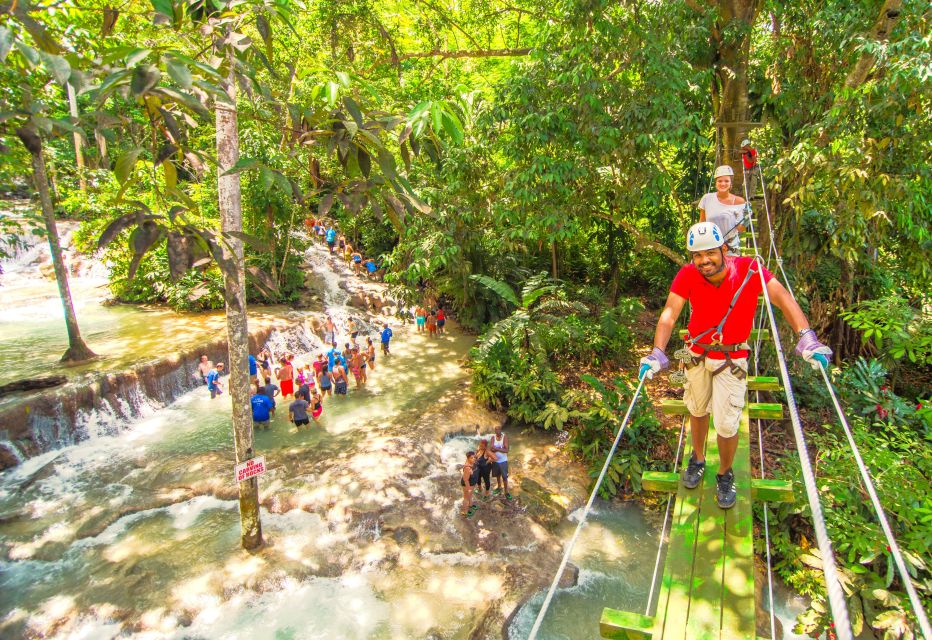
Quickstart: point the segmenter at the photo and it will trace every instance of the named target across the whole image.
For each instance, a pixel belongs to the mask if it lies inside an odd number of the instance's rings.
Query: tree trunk
[[[750,38],[758,5],[757,0],[718,0],[719,19],[713,32],[713,39],[717,47],[716,75],[719,85],[720,100],[716,116],[721,135],[721,164],[729,164],[734,169],[733,193],[742,193],[743,182],[740,152],[740,142],[747,132],[748,104],[748,83],[747,78]]]
[[[240,463],[253,457],[253,425],[250,400],[250,382],[248,370],[248,340],[244,253],[242,240],[233,236],[225,236],[226,244],[223,251],[229,254],[235,266],[232,270],[224,268],[224,278],[230,373],[228,386],[232,402],[232,416],[236,461]],[[218,192],[222,231],[227,232],[242,232],[242,206],[239,174],[225,175],[239,160],[237,109],[218,101],[215,103],[216,117],[216,137],[218,168]],[[241,520],[241,539],[244,549],[256,549],[262,544],[257,477],[239,483],[239,501]],[[236,100],[236,89],[232,53],[227,51],[228,76],[224,88],[235,106]]]
[[[558,277],[557,252],[556,240],[551,242],[551,251],[552,273],[552,278],[556,280]]]
[[[276,256],[276,244],[275,215],[274,208],[270,202],[266,207],[266,223],[269,230],[269,250],[271,258],[270,262],[271,274],[272,279],[277,285],[281,285],[278,275],[277,261]]]
[[[73,137],[80,189],[83,191],[87,191],[87,186],[85,174],[85,166],[83,152],[83,141],[81,135],[75,130]],[[66,87],[70,113],[71,117],[77,120],[79,115],[75,91],[70,82],[67,82]]]
[[[90,350],[81,336],[72,301],[67,273],[63,260],[57,229],[42,149],[41,139],[35,129],[24,127],[17,130],[17,135],[31,155],[35,184],[39,194],[42,212],[47,231],[51,257],[63,307],[69,340],[69,347],[61,358],[61,362],[74,362],[87,360],[97,356]]]
[[[108,151],[106,137],[99,131],[95,129],[95,139],[98,150],[98,168],[109,170],[111,167]]]

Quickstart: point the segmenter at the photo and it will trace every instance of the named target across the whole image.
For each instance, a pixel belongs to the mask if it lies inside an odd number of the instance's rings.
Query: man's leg
[[[708,415],[702,417],[690,416],[690,425],[692,448],[697,461],[700,462],[705,462],[705,444],[709,429],[710,416]]]
[[[723,474],[730,470],[732,466],[735,457],[738,444],[739,437],[736,433],[735,437],[725,438],[717,434],[717,439],[720,461],[720,465],[719,474]]]

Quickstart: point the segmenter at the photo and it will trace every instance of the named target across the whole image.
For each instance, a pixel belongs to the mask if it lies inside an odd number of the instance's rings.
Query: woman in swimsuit
[[[362,361],[362,356],[359,350],[357,348],[353,353],[350,360],[350,369],[354,376],[357,388],[363,384]]]
[[[474,477],[475,457],[475,452],[469,451],[466,455],[466,462],[462,469],[461,485],[463,489],[463,502],[461,515],[468,518],[472,516],[478,508],[477,506],[472,504],[472,499],[473,489],[476,483],[476,478]]]
[[[479,445],[476,455],[477,485],[480,492],[482,492],[483,483],[485,487],[484,491],[480,497],[485,500],[489,499],[490,495],[490,479],[492,467],[496,462],[496,456],[488,447],[488,439],[481,439]]]

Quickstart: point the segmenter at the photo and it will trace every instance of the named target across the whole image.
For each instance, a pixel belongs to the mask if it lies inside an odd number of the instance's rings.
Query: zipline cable
[[[837,414],[840,420],[850,447],[852,451],[865,487],[868,493],[897,567],[923,634],[928,639],[932,640],[932,629],[924,608],[915,590],[900,550],[889,524],[884,510],[877,495],[868,470],[863,460],[844,413],[838,400],[825,368],[819,362],[819,369],[833,402]]]
[[[570,557],[575,544],[590,512],[593,503],[610,464],[639,395],[648,377],[644,375],[639,382],[617,434],[588,500],[572,537],[565,551],[559,567],[544,600],[540,611],[528,636],[528,640],[535,640],[540,628]]]
[[[647,603],[644,616],[650,615],[650,611],[660,565],[666,530],[672,502],[675,494],[671,493],[668,497],[663,523],[658,545],[658,550],[651,582]],[[675,473],[678,467],[687,418],[683,417],[673,468]]]

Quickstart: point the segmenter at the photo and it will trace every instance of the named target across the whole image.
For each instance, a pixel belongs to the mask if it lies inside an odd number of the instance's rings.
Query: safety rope
[[[670,513],[672,503],[675,493],[669,493],[662,528],[659,539],[657,554],[644,616],[650,615],[651,606],[659,572],[660,562],[666,534],[668,520]],[[685,416],[682,422],[673,467],[675,473],[678,468],[687,419]]]
[[[900,550],[892,531],[883,508],[876,493],[870,474],[863,460],[844,413],[841,407],[824,366],[820,362],[818,367],[828,390],[845,433],[849,445],[852,451],[865,487],[868,493],[887,541],[889,550],[897,567],[923,634],[927,638],[932,639],[932,628],[918,595],[915,590]]]
[[[605,476],[636,402],[647,379],[646,375],[641,377],[623,420],[591,493],[572,537],[565,551],[559,567],[545,597],[540,611],[528,636],[528,640],[535,639],[557,588],[582,528],[585,523],[602,482]]]

